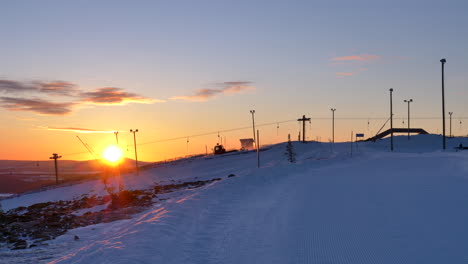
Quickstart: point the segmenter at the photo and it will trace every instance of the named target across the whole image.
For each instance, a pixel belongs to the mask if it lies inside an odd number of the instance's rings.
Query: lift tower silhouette
[[[302,136],[303,140],[301,141],[305,142],[305,137],[306,139],[305,132],[305,123],[306,121],[310,121],[312,119],[310,118],[306,118],[304,114],[303,117],[297,120],[298,121],[302,121],[303,125],[303,131]]]
[[[55,167],[56,185],[57,183],[58,185],[58,174],[57,159],[61,158],[63,156],[60,156],[56,153],[51,154],[54,155],[48,159],[54,159]]]

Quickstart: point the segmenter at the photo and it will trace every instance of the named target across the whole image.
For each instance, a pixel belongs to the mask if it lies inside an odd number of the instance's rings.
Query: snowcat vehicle
[[[214,154],[217,155],[226,153],[226,149],[222,146],[224,145],[221,145],[217,144],[214,148]]]

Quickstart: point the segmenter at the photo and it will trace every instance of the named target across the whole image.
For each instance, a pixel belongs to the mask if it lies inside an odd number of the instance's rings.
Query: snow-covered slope
[[[52,241],[46,246],[18,251],[2,251],[0,262],[7,263],[26,262],[75,263],[465,263],[468,259],[468,230],[465,226],[468,220],[468,151],[455,152],[453,148],[461,143],[468,147],[468,139],[449,139],[447,152],[440,151],[441,137],[421,134],[407,141],[406,137],[395,137],[395,153],[388,152],[388,140],[354,145],[352,158],[349,143],[338,143],[333,146],[324,143],[294,144],[297,160],[293,165],[285,157],[285,144],[279,144],[261,153],[262,168],[256,169],[256,153],[250,153],[196,160],[152,169],[144,172],[139,177],[128,175],[123,176],[125,188],[143,189],[158,183],[182,182],[203,179],[223,178],[203,187],[171,193],[147,210],[128,219],[74,229]],[[68,200],[90,192],[100,195],[106,194],[100,181],[93,181],[71,186],[22,196],[1,201],[5,210],[52,200]],[[80,239],[74,240],[76,234]]]

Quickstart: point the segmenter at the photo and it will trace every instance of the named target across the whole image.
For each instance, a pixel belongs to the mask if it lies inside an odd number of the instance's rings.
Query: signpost
[[[362,133],[356,133],[356,140],[355,138],[356,144],[356,152],[358,149],[358,144],[357,146],[358,138],[364,138],[364,134]]]

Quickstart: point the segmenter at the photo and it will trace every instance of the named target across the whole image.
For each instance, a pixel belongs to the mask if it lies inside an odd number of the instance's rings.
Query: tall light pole
[[[337,109],[331,108],[332,114],[332,143],[334,143],[334,113],[336,110]]]
[[[392,100],[393,88],[391,88],[389,89],[390,93],[390,121],[391,131],[390,129],[391,133],[391,151],[395,150],[394,149],[393,142],[393,119]]]
[[[255,127],[255,123],[254,118],[255,110],[250,110],[250,112],[252,115],[253,131],[253,138],[256,145],[257,145],[256,136]]]
[[[452,132],[452,116],[453,112],[449,112],[450,120],[450,124],[449,122],[450,126],[448,127],[450,127],[449,132],[449,137],[453,137]]]
[[[136,138],[136,132],[138,132],[138,129],[130,129],[130,132],[133,133],[134,139],[134,145],[135,155],[135,159],[136,171],[137,175],[139,175],[138,160],[137,155]]]
[[[442,82],[442,110],[443,134],[443,148],[445,151],[446,147],[446,143],[445,126],[445,105],[444,86],[444,66],[446,62],[446,58],[445,60],[444,58],[440,60],[441,64]]]
[[[408,99],[410,100],[404,100],[404,102],[408,104],[408,123],[407,121],[408,125],[408,140],[410,140],[410,103],[413,102],[413,99]]]

